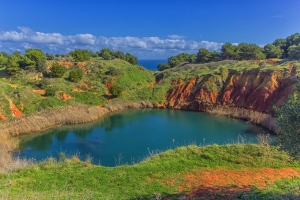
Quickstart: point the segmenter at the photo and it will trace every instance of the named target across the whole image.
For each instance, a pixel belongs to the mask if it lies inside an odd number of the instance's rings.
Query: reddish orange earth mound
[[[13,104],[10,100],[10,109],[12,112],[14,116],[20,118],[18,117],[22,117],[22,115],[23,115],[21,111],[19,111],[17,107],[16,108],[15,104]]]
[[[0,120],[7,120],[7,119],[4,115],[0,113]]]
[[[68,99],[72,99],[75,98],[65,93],[62,93],[60,97],[63,101],[70,100]]]
[[[217,197],[223,199],[230,199],[234,197],[238,192],[242,192],[250,191],[252,187],[256,187],[260,189],[264,188],[268,185],[282,179],[291,179],[295,177],[300,177],[300,172],[292,168],[275,169],[271,168],[252,169],[248,169],[232,170],[224,168],[218,168],[220,169],[213,170],[203,169],[199,170],[195,170],[191,173],[182,175],[183,181],[179,184],[178,191],[180,193],[187,193],[184,191],[189,191],[187,195],[189,198],[194,197],[201,197],[205,199],[216,199]],[[171,179],[162,184],[169,186],[175,186],[175,182],[179,180]]]
[[[44,94],[45,96],[45,90],[34,90],[32,91],[43,96]]]

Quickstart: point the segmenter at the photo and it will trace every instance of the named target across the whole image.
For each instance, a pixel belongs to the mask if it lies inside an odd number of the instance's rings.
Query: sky
[[[27,1],[21,0],[0,0],[0,51],[5,51],[11,53],[17,50],[23,52],[29,48],[38,48],[46,52],[56,54],[65,54],[75,49],[87,49],[95,52],[105,48],[131,53],[141,59],[164,59],[179,53],[197,53],[200,48],[219,51],[221,46],[226,42],[237,44],[242,42],[253,43],[263,46],[279,38],[284,38],[300,31],[300,0],[153,0],[149,1],[143,0],[31,0]]]

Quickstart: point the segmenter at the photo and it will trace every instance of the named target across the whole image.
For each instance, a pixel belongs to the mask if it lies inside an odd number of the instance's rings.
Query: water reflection
[[[182,145],[197,144],[221,144],[237,142],[240,136],[248,142],[257,142],[256,134],[264,132],[269,133],[260,127],[249,124],[239,120],[213,116],[204,113],[172,110],[154,110],[147,109],[143,110],[133,110],[110,114],[98,121],[92,123],[79,125],[64,126],[49,130],[36,134],[21,137],[20,157],[33,157],[39,160],[47,158],[50,155],[55,156],[61,151],[73,154],[79,151],[81,155],[91,155],[96,164],[100,163],[106,166],[115,166],[116,158],[119,164],[119,157],[121,153],[123,163],[130,163],[141,159],[149,155],[149,151],[164,150]]]

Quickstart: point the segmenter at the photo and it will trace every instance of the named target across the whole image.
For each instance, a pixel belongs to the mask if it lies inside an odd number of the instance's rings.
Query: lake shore
[[[91,122],[99,119],[109,113],[116,111],[120,111],[128,109],[157,108],[166,108],[166,107],[145,101],[141,101],[137,102],[115,102],[100,106],[89,106],[80,104],[76,104],[63,107],[60,107],[42,111],[16,119],[12,120],[0,125],[2,135],[3,134],[8,134],[14,136],[36,132],[55,127],[63,125],[81,124]],[[233,107],[215,106],[204,111],[214,115],[226,116],[244,120],[248,122],[259,125],[275,133],[275,128],[276,122],[275,118],[270,115],[241,108]],[[182,108],[178,110],[190,110]]]

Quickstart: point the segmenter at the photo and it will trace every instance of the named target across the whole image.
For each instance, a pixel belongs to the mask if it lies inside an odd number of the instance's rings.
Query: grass
[[[87,199],[126,199],[153,198],[153,194],[158,194],[162,197],[170,196],[175,197],[189,193],[189,189],[185,187],[185,191],[179,191],[178,188],[183,182],[183,174],[189,173],[196,169],[216,169],[221,167],[234,170],[245,169],[249,169],[253,170],[265,167],[281,169],[282,168],[292,167],[299,170],[300,163],[293,161],[286,153],[278,151],[276,147],[257,145],[248,145],[238,144],[221,146],[215,145],[204,147],[193,146],[182,147],[172,150],[167,151],[149,158],[138,164],[131,166],[126,165],[112,168],[92,165],[89,161],[85,162],[81,162],[75,157],[66,159],[62,162],[58,162],[52,159],[47,160],[37,165],[14,172],[4,174],[0,174],[0,196],[10,199],[19,199],[23,198],[34,199],[64,198]],[[287,181],[290,185],[289,189],[297,186],[300,182],[299,178]],[[268,195],[271,186],[264,190],[254,190],[250,191],[262,195]],[[276,189],[277,194],[284,194],[287,190],[285,189]],[[271,187],[278,188],[283,187],[283,183],[279,182]],[[170,179],[178,180],[173,184],[169,185],[165,183]]]

